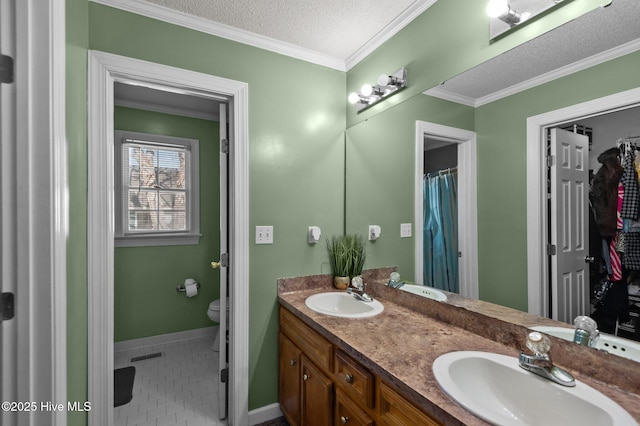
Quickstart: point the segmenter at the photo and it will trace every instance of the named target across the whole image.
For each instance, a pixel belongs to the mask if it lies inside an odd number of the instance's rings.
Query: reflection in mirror
[[[471,106],[478,107],[572,73],[618,57],[636,50],[632,47],[640,35],[637,21],[639,13],[637,1],[633,0],[617,0],[607,7],[596,9],[580,17],[477,66],[445,81],[441,85],[428,89],[425,94],[438,97]]]
[[[480,260],[483,269],[480,283],[483,299],[523,311],[527,310],[527,278],[527,251],[518,251],[528,243],[520,241],[513,244],[508,238],[527,239],[526,224],[527,211],[517,210],[517,218],[507,215],[499,216],[494,207],[489,208],[487,199],[499,179],[506,183],[499,183],[499,190],[506,188],[508,195],[500,195],[500,199],[513,196],[519,190],[515,203],[529,210],[528,202],[520,197],[529,183],[526,170],[532,167],[524,142],[527,117],[546,112],[616,92],[610,80],[612,65],[597,70],[595,64],[609,63],[637,49],[640,31],[636,21],[640,16],[640,5],[634,0],[617,0],[607,7],[595,10],[449,80],[425,93],[429,99],[440,98],[455,102],[438,106],[438,111],[422,105],[429,102],[411,98],[403,103],[416,108],[418,119],[446,123],[452,122],[448,111],[462,104],[476,109],[473,127],[478,133],[478,146],[484,149],[477,158],[479,173],[472,176],[482,184],[481,192],[485,199],[479,222],[472,230],[484,232],[482,254],[475,262],[476,269]],[[590,162],[604,150],[602,143],[611,147],[620,137],[640,135],[640,129],[624,129],[618,125],[617,135],[602,135],[603,125],[586,121],[597,117],[575,117],[551,127],[583,126],[591,127],[593,132]],[[362,123],[347,132],[355,137],[367,133],[367,144],[374,146],[371,136],[391,138],[388,134],[376,135],[377,123],[397,121],[403,106],[399,105],[367,123]],[[574,301],[567,298],[564,321],[571,324],[574,317],[582,313],[591,313],[594,309],[590,288],[581,295],[585,312],[574,309]],[[351,146],[347,143],[348,162],[359,161],[377,165],[378,158],[364,151],[365,144]],[[609,328],[599,324],[600,332],[623,338],[624,330],[636,325],[626,321],[613,320]],[[355,179],[347,175],[347,192],[363,198],[367,192],[365,177]],[[384,180],[378,175],[388,173],[395,175],[388,181],[397,182],[397,173],[413,174],[409,167],[385,168],[382,163],[375,170],[375,183]],[[423,242],[418,242],[424,212],[421,205],[414,208],[416,253],[415,270],[419,269],[418,248]],[[571,87],[571,95],[558,83],[553,83],[557,96],[551,89],[535,87],[566,76]],[[502,238],[507,238],[505,247],[516,247],[516,253],[503,253],[498,242],[489,244],[488,240],[496,239],[493,233],[497,228]],[[502,268],[499,257],[505,254],[512,265],[506,265],[507,273],[517,275],[517,283],[500,276]],[[347,203],[347,226],[357,215],[358,203]],[[463,293],[462,288],[468,280],[462,276],[464,257],[459,258],[461,295],[474,298]],[[415,171],[423,161],[424,151],[415,150]],[[493,102],[526,91],[514,101],[503,103]],[[589,68],[588,79],[572,75]],[[624,122],[640,123],[640,116],[635,115]],[[604,86],[599,92],[591,90],[594,84]],[[595,174],[599,163],[589,165]],[[617,91],[626,90],[625,79]],[[392,158],[401,158],[394,147]],[[629,334],[624,337],[633,340],[638,334]],[[635,302],[630,298],[629,308],[634,309]],[[459,235],[467,235],[467,230],[459,229]],[[549,273],[544,272],[541,277],[547,281]],[[416,273],[415,281],[419,282],[422,274]],[[369,131],[365,133],[362,126],[369,126]],[[416,199],[422,196],[422,185]],[[547,309],[550,317],[557,314]],[[458,210],[461,214],[465,209],[459,206]],[[508,108],[516,104],[518,110]],[[463,170],[458,168],[459,179]]]

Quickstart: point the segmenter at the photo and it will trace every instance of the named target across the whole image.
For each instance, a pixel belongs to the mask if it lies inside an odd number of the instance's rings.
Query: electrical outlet
[[[256,230],[255,241],[256,244],[273,244],[273,226],[256,226]]]
[[[412,236],[412,224],[410,223],[402,223],[400,227],[400,234],[401,238],[407,238]]]

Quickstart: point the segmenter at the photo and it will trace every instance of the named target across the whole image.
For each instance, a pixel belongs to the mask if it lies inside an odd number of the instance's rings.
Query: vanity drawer
[[[281,331],[319,367],[324,369],[328,372],[332,372],[333,360],[333,345],[296,317],[292,313],[281,307],[280,310],[280,323]]]
[[[369,371],[341,350],[336,350],[335,357],[335,372],[334,376],[337,384],[357,403],[367,407],[372,408],[374,404],[374,377]]]
[[[342,390],[338,388],[336,391],[336,401],[334,425],[339,426],[343,425],[354,426],[374,426],[375,422],[367,413],[357,406],[357,404],[350,400]]]
[[[440,426],[441,423],[432,418],[425,413],[415,407],[415,406],[382,382],[379,382],[379,424],[393,426]]]

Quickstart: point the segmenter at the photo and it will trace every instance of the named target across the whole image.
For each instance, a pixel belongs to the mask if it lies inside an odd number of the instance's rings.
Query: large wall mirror
[[[590,281],[599,280],[585,259],[590,260],[591,252],[579,253],[582,272],[562,273],[548,250],[562,251],[557,227],[550,218],[557,193],[548,191],[552,177],[546,168],[551,142],[547,142],[547,130],[554,128],[583,136],[587,140],[585,161],[587,198],[589,183],[600,167],[598,156],[621,140],[640,135],[640,29],[637,25],[640,7],[635,0],[615,0],[607,7],[594,10],[446,81],[349,127],[346,133],[346,231],[367,234],[368,225],[381,225],[382,236],[368,245],[368,267],[397,265],[402,278],[422,284],[429,279],[421,262],[425,255],[415,241],[428,238],[415,225],[429,222],[421,208],[420,189],[424,176],[455,175],[459,199],[455,219],[458,237],[456,241],[460,271],[456,289],[461,294],[515,309],[571,323],[575,315],[592,311]],[[570,224],[573,237],[580,235],[583,246],[594,234],[590,231],[588,216],[582,216]],[[401,237],[400,227],[405,222],[413,225],[411,238]],[[625,323],[613,321],[612,328],[601,326],[604,331],[617,332]],[[582,287],[562,286],[569,278],[583,282]],[[468,211],[475,211],[477,224],[469,222]],[[410,76],[421,70],[409,67]],[[635,274],[625,274],[625,279],[634,280]],[[471,166],[472,180],[467,176]]]

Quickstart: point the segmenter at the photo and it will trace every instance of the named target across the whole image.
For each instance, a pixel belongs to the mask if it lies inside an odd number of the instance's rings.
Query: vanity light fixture
[[[348,95],[348,99],[349,103],[354,104],[357,112],[369,107],[402,89],[407,85],[406,70],[404,67],[392,74],[384,74],[380,75],[376,85],[365,84],[361,88],[359,93],[354,92]]]
[[[490,40],[508,32],[513,29],[538,16],[543,16],[543,13],[570,2],[572,0],[487,0],[486,13],[490,17],[489,24]]]
[[[526,12],[522,14],[512,8],[508,1],[509,0],[490,0],[486,8],[486,12],[489,17],[499,19],[511,26],[513,26],[527,19],[530,15],[530,13]]]

